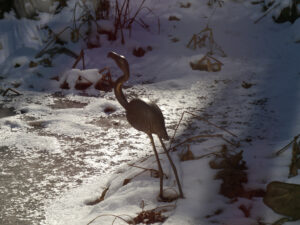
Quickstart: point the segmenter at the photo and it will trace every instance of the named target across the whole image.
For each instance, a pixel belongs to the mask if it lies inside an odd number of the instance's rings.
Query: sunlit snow
[[[127,224],[115,215],[129,220],[142,211],[162,207],[167,209],[165,222],[154,224],[177,225],[223,224],[230,225],[252,225],[262,223],[270,224],[282,217],[263,204],[262,198],[238,198],[234,201],[219,194],[221,180],[214,179],[217,172],[208,165],[214,156],[199,158],[203,155],[219,151],[225,143],[231,153],[243,152],[243,158],[246,162],[248,179],[244,189],[265,189],[267,184],[273,180],[300,184],[299,176],[288,179],[291,149],[278,157],[274,156],[275,152],[290,142],[300,131],[300,76],[299,61],[300,43],[299,20],[293,23],[274,24],[271,13],[255,24],[255,20],[262,15],[260,6],[250,4],[250,1],[224,1],[223,7],[211,8],[204,1],[190,0],[190,8],[181,7],[182,1],[160,0],[146,1],[145,5],[154,13],[143,12],[144,18],[150,25],[149,32],[134,24],[131,36],[125,31],[125,45],[121,45],[120,38],[115,41],[108,41],[104,35],[100,38],[101,47],[85,50],[85,69],[79,61],[77,68],[72,69],[75,59],[65,54],[54,56],[51,67],[38,66],[29,68],[30,62],[36,60],[35,56],[45,45],[47,34],[40,28],[46,24],[57,33],[72,24],[75,0],[70,0],[69,5],[56,15],[39,13],[40,20],[18,19],[8,13],[0,23],[0,89],[14,88],[23,95],[17,96],[11,92],[0,98],[0,224],[7,225],[26,224],[59,225],[81,225],[90,223],[94,225]],[[150,141],[147,135],[132,128],[127,122],[124,109],[117,101],[113,93],[96,90],[93,85],[85,90],[75,90],[75,83],[81,75],[94,84],[101,76],[99,70],[109,67],[114,81],[123,74],[112,60],[106,57],[110,50],[126,56],[130,66],[130,78],[123,91],[128,98],[147,98],[155,102],[161,109],[164,115],[168,133],[171,138],[183,113],[187,112],[178,127],[173,146],[190,138],[202,135],[223,135],[224,139],[216,137],[195,139],[177,147],[171,154],[178,170],[185,197],[172,202],[158,202],[159,179],[148,170],[143,172],[143,168],[156,170],[157,166]],[[208,24],[212,28],[215,41],[228,57],[215,56],[224,64],[219,72],[192,70],[190,64],[206,55],[207,49],[190,49],[186,47],[193,34],[199,33]],[[170,193],[177,190],[174,175],[165,154],[159,154],[168,179],[164,179],[165,188]],[[66,46],[77,54],[86,46],[82,39],[77,43],[70,42],[70,28],[60,38],[69,42]],[[180,161],[179,156],[189,148],[199,160]],[[143,58],[132,55],[133,50],[140,47],[148,49]],[[104,200],[94,205],[87,204],[98,199],[108,187]],[[114,28],[111,22],[100,22],[101,27],[106,30]],[[205,119],[233,133],[236,137],[206,122]],[[241,204],[250,211],[249,217],[240,208]],[[66,81],[70,88],[62,90],[60,85]],[[163,153],[159,141],[154,137],[159,152]],[[299,221],[285,223],[289,225],[297,225]],[[172,15],[179,20],[168,20]],[[248,89],[243,84],[252,84]],[[232,145],[239,142],[239,147]],[[52,78],[59,77],[59,81]]]

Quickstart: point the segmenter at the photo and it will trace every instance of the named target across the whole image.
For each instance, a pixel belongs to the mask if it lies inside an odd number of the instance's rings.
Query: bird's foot
[[[177,191],[171,188],[167,188],[169,189],[164,189],[164,192],[159,194],[159,196],[157,198],[158,201],[161,202],[171,202],[177,200],[179,197],[179,195]]]

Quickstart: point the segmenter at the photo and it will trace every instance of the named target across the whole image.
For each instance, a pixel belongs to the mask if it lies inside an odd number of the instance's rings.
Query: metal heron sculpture
[[[155,155],[158,166],[159,175],[160,181],[160,192],[159,196],[162,200],[164,199],[163,192],[163,172],[162,168],[156,148],[154,142],[152,134],[156,134],[157,135],[164,150],[167,156],[173,170],[177,183],[179,191],[179,197],[183,199],[183,194],[176,168],[162,139],[168,140],[169,138],[166,130],[165,125],[164,117],[159,107],[155,103],[148,100],[143,99],[132,99],[129,103],[123,93],[122,89],[123,83],[129,79],[130,73],[129,69],[129,65],[125,57],[114,52],[109,52],[107,56],[108,57],[113,59],[117,65],[122,71],[123,75],[116,80],[114,88],[114,92],[117,99],[126,111],[126,116],[128,121],[132,127],[147,134],[150,139]]]

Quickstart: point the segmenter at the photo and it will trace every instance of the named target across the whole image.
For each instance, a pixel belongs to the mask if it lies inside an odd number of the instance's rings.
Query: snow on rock
[[[95,69],[83,70],[76,69],[72,69],[68,71],[67,71],[61,76],[60,81],[60,85],[61,85],[66,82],[71,90],[74,90],[76,85],[76,82],[81,79],[82,80],[89,83],[96,84],[99,79],[101,78],[102,74],[99,73],[99,70]]]

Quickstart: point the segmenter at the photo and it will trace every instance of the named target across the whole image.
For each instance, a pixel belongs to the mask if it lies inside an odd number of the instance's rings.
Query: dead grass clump
[[[106,214],[100,215],[96,217],[87,224],[88,225],[92,224],[94,221],[102,217],[114,217],[112,224],[113,225],[117,219],[121,220],[126,223],[135,225],[138,224],[153,224],[161,222],[164,222],[168,217],[162,214],[165,212],[167,212],[176,207],[176,205],[168,205],[157,207],[153,209],[148,210],[144,210],[144,202],[142,199],[141,205],[142,211],[138,213],[136,217],[132,218],[131,216],[127,215],[122,215]]]
[[[171,21],[181,21],[179,20],[181,19],[176,16],[169,16],[168,20]]]
[[[155,211],[157,210],[154,209],[150,210],[142,211],[134,218],[133,219],[136,224],[141,224],[139,223],[146,224],[152,224],[160,222],[163,222],[168,218],[162,214],[163,210]]]
[[[241,85],[243,88],[248,89],[252,87],[253,85],[254,84],[243,81]]]
[[[176,205],[166,205],[154,208],[155,209],[145,210],[144,211],[145,204],[143,200],[142,199],[140,206],[142,209],[142,210],[137,216],[133,218],[133,222],[136,224],[141,224],[139,223],[146,224],[152,224],[160,222],[164,222],[168,217],[162,214],[165,212],[167,212],[176,207]]]
[[[180,8],[190,8],[191,7],[191,3],[189,2],[185,3],[180,3]]]
[[[91,224],[96,220],[99,218],[104,217],[114,217],[112,224],[113,225],[117,219],[121,220],[126,223],[129,224],[134,224],[134,225],[136,224],[129,215],[124,215],[120,216],[112,214],[102,214],[104,215],[100,215],[96,217],[88,223],[85,225],[89,225]],[[125,216],[129,218],[130,219],[126,219],[122,217],[126,217]]]
[[[137,57],[141,57],[145,55],[146,51],[141,47],[137,48],[134,48],[133,51],[133,55]]]
[[[179,155],[180,159],[180,161],[185,161],[194,160],[195,158],[194,154],[193,153],[190,149],[190,145],[187,145],[187,150],[183,153],[182,153]]]
[[[250,199],[254,197],[262,197],[265,195],[265,191],[261,189],[246,190],[243,185],[248,182],[248,176],[246,171],[247,169],[246,163],[243,159],[243,151],[234,154],[229,152],[226,145],[223,145],[221,152],[221,154],[216,155],[216,158],[210,162],[210,166],[212,169],[216,169],[220,170],[216,173],[215,179],[220,179],[223,181],[220,188],[220,194],[233,200],[235,200],[239,197]],[[244,206],[242,212],[245,212]]]
[[[197,62],[190,62],[190,65],[193,70],[199,70],[211,72],[216,72],[220,71],[222,66],[223,66],[223,63],[215,58],[207,54],[206,55],[201,58],[202,59],[195,61]]]
[[[187,45],[187,48],[191,48],[191,49],[195,50],[198,48],[202,48],[206,47],[208,52],[206,53],[210,56],[216,54],[220,55],[222,57],[226,57],[226,53],[223,50],[216,42],[214,38],[213,32],[212,27],[211,29],[208,25],[197,34],[194,34]]]

